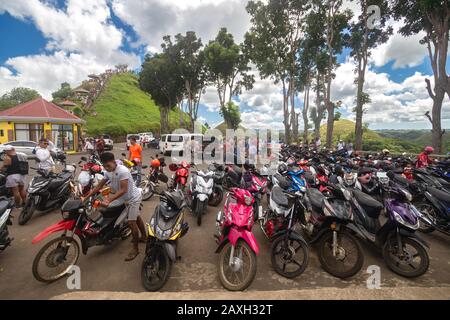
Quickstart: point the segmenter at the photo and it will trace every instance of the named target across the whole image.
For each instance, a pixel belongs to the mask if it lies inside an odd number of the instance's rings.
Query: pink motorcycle
[[[252,230],[254,219],[254,211],[253,207],[254,199],[251,193],[247,190],[232,187],[225,201],[223,213],[219,210],[216,220],[217,233],[216,238],[219,245],[215,253],[219,253],[219,277],[222,284],[226,289],[233,291],[241,291],[247,288],[252,282],[256,274],[257,265],[256,256],[260,250]]]

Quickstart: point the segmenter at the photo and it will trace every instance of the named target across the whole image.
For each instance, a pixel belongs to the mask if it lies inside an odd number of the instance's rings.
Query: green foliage
[[[123,138],[128,133],[134,133],[150,131],[156,134],[160,133],[160,113],[155,103],[150,96],[139,88],[137,76],[131,73],[126,73],[122,74],[117,74],[112,76],[106,88],[94,103],[93,108],[96,112],[98,116],[89,115],[84,118],[87,122],[87,131],[89,135],[95,135],[107,133],[116,138]],[[179,114],[175,111],[170,111],[169,116],[169,126],[171,130],[179,127]],[[185,115],[185,122],[187,123],[189,118]]]
[[[8,108],[36,99],[41,95],[35,90],[23,87],[17,87],[8,92],[4,94],[0,97],[0,110],[8,109]]]
[[[221,107],[220,113],[221,115],[224,119],[226,124],[229,129],[237,129],[240,123],[241,123],[240,112],[239,106],[230,101],[222,108]]]
[[[52,93],[52,96],[54,100],[58,101],[62,101],[67,99],[72,96],[73,92],[71,87],[69,83],[65,82],[63,83],[61,83],[61,85],[60,89]]]

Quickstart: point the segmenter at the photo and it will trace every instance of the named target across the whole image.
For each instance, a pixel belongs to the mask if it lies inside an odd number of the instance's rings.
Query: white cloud
[[[148,45],[152,48],[159,48],[164,35],[174,35],[178,33],[184,33],[187,31],[195,31],[198,36],[206,43],[214,38],[221,27],[227,27],[228,31],[234,35],[236,42],[241,42],[244,34],[249,29],[249,17],[245,9],[247,1],[243,0],[196,0],[192,1],[176,0],[112,0],[112,7],[116,15],[123,21],[133,27],[139,36],[141,42]]]
[[[12,57],[6,61],[0,74],[0,95],[15,86],[26,86],[36,89],[47,98],[51,97],[50,93],[58,88],[59,84],[65,80],[75,86],[91,72],[101,72],[119,63],[125,63],[134,68],[140,65],[140,60],[136,55],[124,52],[120,49],[125,34],[110,21],[111,13],[106,0],[67,0],[65,9],[56,9],[52,1],[42,2],[35,0],[16,0],[14,1],[1,1],[0,6],[0,13],[7,12],[19,19],[27,21],[31,20],[48,40],[46,48],[48,52],[44,54],[30,56]]]

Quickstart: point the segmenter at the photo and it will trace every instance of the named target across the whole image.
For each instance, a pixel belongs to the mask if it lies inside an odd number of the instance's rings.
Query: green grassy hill
[[[227,123],[223,122],[221,123],[214,128],[215,129],[217,129],[221,131],[224,136],[225,136],[227,128],[226,124]],[[245,131],[246,129],[246,128],[240,125],[239,124],[238,129],[241,129]]]
[[[134,133],[150,131],[158,135],[160,131],[160,113],[158,108],[148,94],[141,90],[138,85],[138,80],[137,76],[131,73],[113,74],[107,87],[93,105],[96,115],[88,115],[83,118],[87,121],[87,131],[89,135],[95,135],[107,133],[117,138],[122,138],[128,133]],[[171,130],[179,127],[179,112],[171,110],[169,119]],[[188,123],[188,115],[183,115],[186,123]]]
[[[423,148],[416,143],[392,137],[384,137],[372,130],[368,129],[364,129],[362,150],[367,151],[380,151],[385,148],[389,149],[392,152],[419,152]],[[347,142],[349,141],[354,142],[354,131],[355,123],[349,120],[342,119],[334,123],[333,140],[334,146],[340,138],[341,139]],[[322,125],[320,130],[322,143],[326,142],[326,136],[327,124]]]
[[[380,130],[376,132],[383,136],[381,137],[395,138],[403,140],[411,141],[415,144],[422,147],[428,145],[432,145],[432,139],[430,130]],[[450,133],[446,132],[443,137],[443,142],[444,150],[450,150]]]

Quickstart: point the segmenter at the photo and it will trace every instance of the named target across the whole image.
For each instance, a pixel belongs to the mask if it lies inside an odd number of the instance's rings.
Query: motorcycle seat
[[[277,186],[274,186],[271,193],[271,198],[274,202],[282,207],[287,208],[289,204],[288,198],[287,197],[283,192],[281,188]]]
[[[103,208],[99,210],[103,217],[103,218],[107,219],[111,219],[116,218],[121,214],[126,207],[125,204],[124,204],[117,206],[113,207]]]
[[[433,187],[428,187],[427,190],[429,192],[439,200],[448,203],[450,203],[450,193],[443,191]]]
[[[353,195],[357,201],[365,210],[369,217],[374,218],[378,218],[384,205],[369,195],[359,190],[355,189],[354,191],[353,189]]]
[[[6,210],[9,206],[10,201],[6,200],[1,200],[0,203],[0,215],[2,215]]]
[[[323,207],[324,199],[325,201],[325,196],[317,189],[312,188],[308,188],[307,190],[307,194],[311,202],[312,206],[313,206],[320,209]]]

